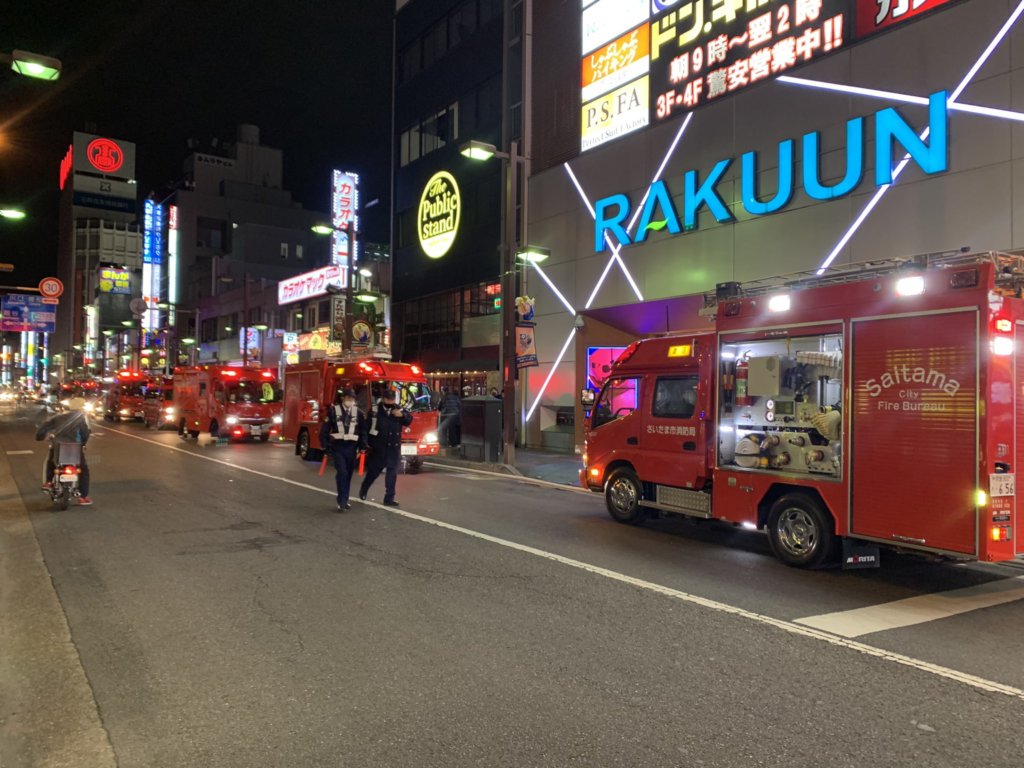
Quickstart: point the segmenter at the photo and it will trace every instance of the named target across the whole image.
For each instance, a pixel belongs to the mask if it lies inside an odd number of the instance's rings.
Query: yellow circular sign
[[[459,225],[461,209],[461,198],[458,186],[453,176],[445,171],[439,171],[427,183],[422,194],[418,211],[418,234],[422,250],[428,257],[436,259],[445,255],[454,243]]]

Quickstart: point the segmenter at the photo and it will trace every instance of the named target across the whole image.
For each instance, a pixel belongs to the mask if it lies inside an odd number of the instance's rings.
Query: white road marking
[[[5,452],[8,455],[28,455],[33,454],[33,450],[10,450]]]
[[[930,662],[862,643],[820,630],[764,615],[661,585],[533,547],[377,503],[363,500],[359,503],[412,520],[475,538],[551,561],[700,607],[778,629],[789,634],[811,639],[904,666],[981,690],[1024,700],[1024,690]],[[207,461],[330,496],[336,496],[334,491],[224,461],[121,431],[115,433]],[[511,480],[521,479],[510,475]]]
[[[1024,576],[1000,580],[965,588],[924,595],[856,609],[813,616],[797,619],[796,623],[830,632],[843,637],[851,638],[878,632],[911,626],[1024,599]]]
[[[467,467],[448,465],[427,461],[423,461],[426,466],[456,473],[471,473],[490,476],[508,480],[514,480],[544,487],[549,487],[564,490],[585,493],[591,492],[579,486],[564,484],[518,474],[513,474]]]

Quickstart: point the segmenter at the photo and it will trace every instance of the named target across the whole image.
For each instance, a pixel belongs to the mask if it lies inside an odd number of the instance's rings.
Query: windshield
[[[228,403],[258,403],[262,404],[280,402],[282,398],[282,390],[276,382],[243,381],[226,385],[225,389]]]
[[[373,400],[375,404],[379,400],[381,392],[388,386],[397,392],[397,405],[412,412],[420,412],[432,410],[430,391],[427,384],[418,382],[389,381],[391,382],[373,382]]]
[[[130,384],[122,384],[120,388],[120,395],[130,397],[139,397],[143,395],[143,384],[139,383],[132,383]]]

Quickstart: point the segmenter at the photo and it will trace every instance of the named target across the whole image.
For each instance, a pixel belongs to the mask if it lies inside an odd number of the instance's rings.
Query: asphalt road
[[[933,563],[917,557],[887,556],[880,570],[802,572],[775,562],[760,534],[670,520],[630,529],[609,520],[599,496],[483,474],[435,468],[399,479],[400,511],[356,503],[352,512],[335,514],[331,480],[280,443],[206,446],[132,425],[102,426],[90,446],[95,506],[54,513],[38,488],[42,452],[25,422],[0,424],[0,445],[28,514],[103,731],[119,766],[855,766],[1020,766],[1024,761],[1024,601],[1015,598],[1021,567]],[[844,636],[800,623],[804,618],[932,595],[947,605],[961,592],[1010,595],[1001,603],[894,629]],[[55,765],[32,750],[29,731],[11,765]]]

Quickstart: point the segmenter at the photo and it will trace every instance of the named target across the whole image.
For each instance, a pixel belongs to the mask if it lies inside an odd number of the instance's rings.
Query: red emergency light
[[[235,428],[232,432],[233,437],[234,436],[242,436],[243,434],[243,430],[239,428]]]
[[[223,374],[224,376],[233,377],[237,377],[237,374],[238,375],[236,371],[224,371]]]
[[[415,365],[411,365],[411,370],[413,374],[418,375],[422,374],[422,370],[419,366]]]
[[[260,373],[263,378],[273,378],[274,374],[270,371],[264,371]]]

